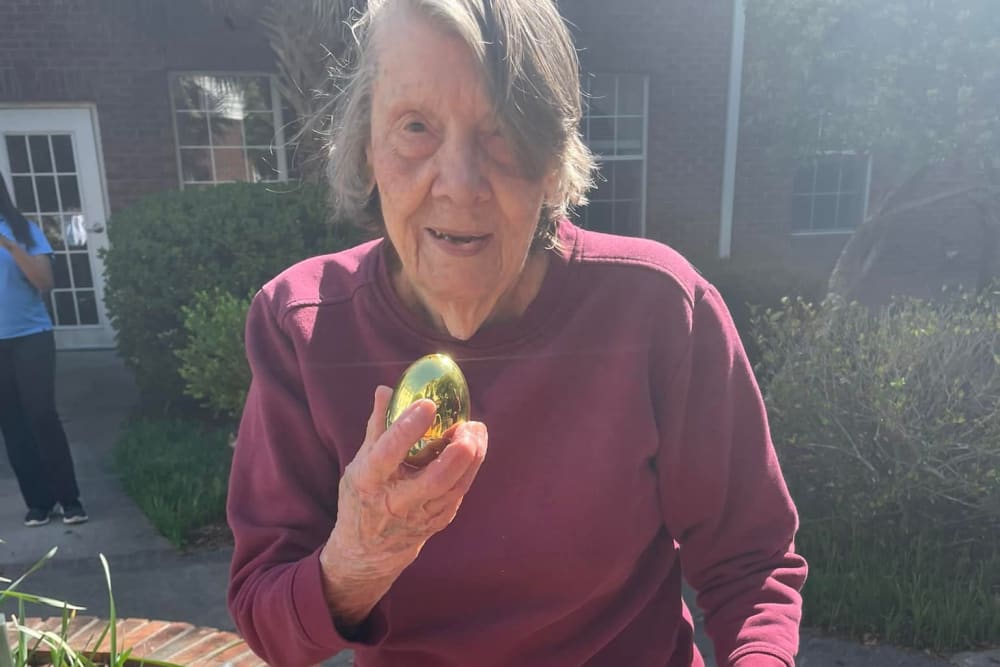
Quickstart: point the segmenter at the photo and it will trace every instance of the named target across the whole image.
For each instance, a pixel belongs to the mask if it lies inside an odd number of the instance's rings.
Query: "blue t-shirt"
[[[40,293],[35,288],[16,264],[12,255],[6,249],[0,248],[0,339],[14,338],[38,333],[52,329],[52,323]],[[52,248],[40,228],[33,223],[29,223],[34,245],[30,250],[20,244],[30,255],[43,255],[52,253]],[[11,227],[4,218],[0,216],[0,235],[15,241]]]

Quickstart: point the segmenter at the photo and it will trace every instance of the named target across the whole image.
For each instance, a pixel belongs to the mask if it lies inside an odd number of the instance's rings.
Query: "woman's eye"
[[[416,133],[423,133],[427,131],[427,127],[426,124],[420,121],[410,121],[403,127],[407,132]]]

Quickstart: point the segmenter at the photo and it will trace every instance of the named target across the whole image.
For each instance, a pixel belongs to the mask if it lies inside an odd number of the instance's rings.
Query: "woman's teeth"
[[[453,243],[457,243],[466,244],[483,239],[486,236],[454,236],[442,233],[432,229],[428,230],[437,238],[443,240]]]

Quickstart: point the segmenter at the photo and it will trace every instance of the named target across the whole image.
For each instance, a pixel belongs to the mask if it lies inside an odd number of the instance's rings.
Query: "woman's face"
[[[540,181],[525,178],[512,145],[493,112],[486,86],[473,55],[462,40],[401,5],[387,17],[377,33],[377,69],[373,90],[371,132],[368,157],[378,191],[387,234],[402,262],[394,283],[401,297],[429,317],[433,324],[459,339],[468,339],[488,320],[519,315],[535,296],[545,272],[545,255],[529,253],[544,199],[553,177]]]

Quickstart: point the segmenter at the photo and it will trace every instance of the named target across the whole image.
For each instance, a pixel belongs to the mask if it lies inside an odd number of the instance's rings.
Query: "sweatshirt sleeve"
[[[683,575],[697,592],[697,605],[703,610],[707,633],[714,643],[718,664],[725,667],[794,667],[801,614],[801,589],[807,573],[806,561],[795,553],[793,539],[798,526],[797,514],[785,484],[770,437],[764,404],[732,320],[719,294],[709,285],[697,291],[690,315],[687,350],[659,364],[667,395],[658,397],[662,440],[658,468],[662,508],[668,530],[679,544]]]
[[[246,350],[253,376],[235,447],[227,505],[228,520],[235,539],[228,594],[229,612],[251,648],[270,665],[285,667],[315,665],[343,649],[380,643],[387,633],[387,624],[379,605],[351,642],[337,632],[323,594],[319,553],[335,523],[340,468],[333,448],[324,444],[315,429],[300,374],[296,349],[277,321],[268,294],[261,291],[254,300],[247,319]]]

